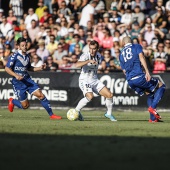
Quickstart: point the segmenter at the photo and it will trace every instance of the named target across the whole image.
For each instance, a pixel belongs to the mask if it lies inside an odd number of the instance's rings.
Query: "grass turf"
[[[0,109],[0,169],[15,169],[20,170],[31,169],[35,170],[40,169],[67,169],[71,170],[74,169],[78,170],[84,169],[88,170],[91,169],[95,170],[102,169],[135,169],[140,170],[155,169],[169,169],[170,165],[169,161],[170,153],[170,149],[169,145],[170,141],[170,115],[167,113],[160,113],[163,118],[164,122],[160,123],[148,123],[149,114],[146,112],[115,112],[114,114],[118,121],[119,122],[113,122],[103,117],[104,111],[83,111],[85,122],[67,120],[66,115],[66,110],[55,110],[56,114],[63,116],[63,120],[50,120],[47,114],[44,110],[24,110],[15,109],[13,113],[8,112],[6,109]]]

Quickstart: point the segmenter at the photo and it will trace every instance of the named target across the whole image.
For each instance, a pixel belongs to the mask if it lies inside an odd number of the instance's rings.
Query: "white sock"
[[[78,104],[76,108],[74,108],[78,111],[79,111],[84,107],[88,104],[87,103],[91,102],[85,97],[81,99]]]
[[[107,114],[110,115],[112,114],[112,98],[106,98],[106,102],[105,100],[107,109]]]

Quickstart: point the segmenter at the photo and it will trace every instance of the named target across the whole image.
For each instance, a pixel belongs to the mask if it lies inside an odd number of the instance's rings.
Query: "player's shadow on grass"
[[[0,134],[0,169],[3,170],[13,169],[16,170],[40,170],[38,169],[45,170],[45,169],[50,170],[54,169],[57,170],[66,170],[64,169],[73,170],[106,170],[110,169],[117,170],[131,169],[140,170],[154,170],[161,169],[165,170],[170,168],[169,157],[170,159],[170,138],[135,137],[103,136],[89,136],[45,135],[12,134]]]

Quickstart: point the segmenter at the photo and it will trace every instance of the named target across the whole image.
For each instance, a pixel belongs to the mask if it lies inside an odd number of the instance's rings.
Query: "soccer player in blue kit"
[[[22,109],[26,109],[29,107],[29,103],[27,97],[27,93],[32,94],[37,97],[40,101],[42,105],[46,110],[48,113],[50,117],[50,119],[60,119],[63,117],[54,114],[51,108],[50,103],[46,97],[44,95],[37,84],[33,81],[27,71],[40,71],[46,68],[46,65],[44,64],[40,67],[35,68],[31,66],[29,54],[28,56],[27,51],[27,44],[26,40],[22,37],[17,40],[18,50],[18,51],[13,54],[9,59],[5,68],[5,70],[9,75],[13,76],[12,83],[15,95],[16,95],[17,99],[10,98],[9,101],[8,108],[10,112],[13,112],[14,106],[18,106],[17,107]]]
[[[127,36],[123,38],[122,42],[124,46],[121,52],[119,57],[122,70],[126,76],[127,81],[130,88],[134,90],[135,92],[141,96],[145,94],[147,95],[147,98],[148,110],[150,113],[150,117],[149,122],[159,122],[161,118],[161,116],[157,113],[156,108],[164,93],[165,89],[165,84],[164,84],[157,79],[150,76],[149,70],[148,70],[144,55],[143,54],[143,50],[141,45],[137,44],[132,44],[131,42],[131,38]]]

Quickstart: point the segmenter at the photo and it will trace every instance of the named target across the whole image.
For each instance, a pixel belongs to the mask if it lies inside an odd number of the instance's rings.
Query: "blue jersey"
[[[24,77],[26,79],[30,77],[27,71],[28,71],[29,68],[31,68],[30,58],[28,54],[27,54],[24,56],[22,55],[20,51],[19,51],[15,53],[9,58],[9,59],[7,63],[6,67],[10,68],[12,71],[19,75]],[[13,77],[13,81],[19,81],[14,77]]]
[[[14,77],[13,76],[12,83],[14,91],[15,94],[19,101],[25,101],[27,98],[27,91],[30,94],[34,93],[39,88],[38,84],[35,83],[31,78],[27,71],[28,71],[29,68],[31,68],[30,58],[28,54],[27,54],[24,56],[22,55],[20,51],[19,51],[15,53],[9,58],[7,65],[5,66],[9,68],[18,75],[25,77],[21,80],[18,80]]]
[[[133,44],[129,43],[125,45],[123,49],[122,49],[119,57],[121,68],[126,71],[126,79],[129,80],[134,77],[144,74],[142,66],[139,58],[139,54],[143,52],[142,47],[142,46],[138,44]]]

